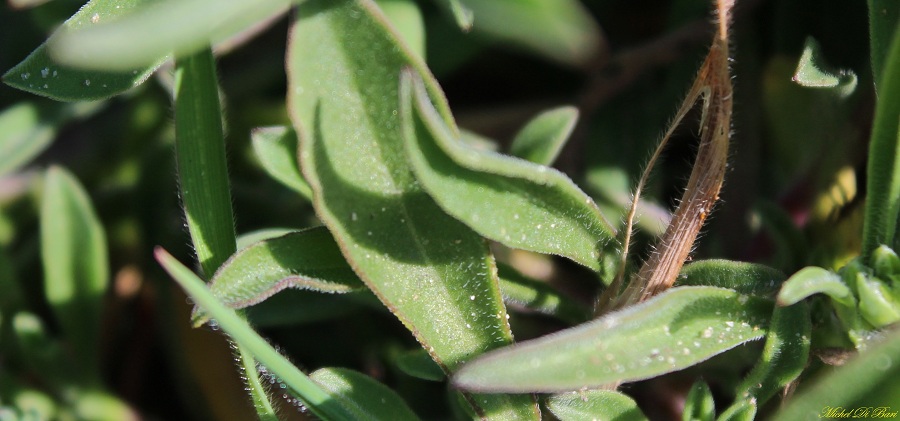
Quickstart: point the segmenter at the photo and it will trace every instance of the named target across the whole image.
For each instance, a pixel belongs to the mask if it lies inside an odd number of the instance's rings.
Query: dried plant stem
[[[732,87],[728,64],[728,31],[733,0],[720,0],[717,4],[718,26],[717,35],[691,89],[642,174],[627,216],[623,251],[618,276],[600,299],[601,311],[610,311],[643,301],[671,287],[690,252],[702,226],[717,200],[724,179],[727,163],[732,107]],[[701,97],[703,99],[699,150],[684,194],[672,220],[657,247],[621,295],[614,299],[623,282],[625,266],[638,201],[652,169],[676,128]]]

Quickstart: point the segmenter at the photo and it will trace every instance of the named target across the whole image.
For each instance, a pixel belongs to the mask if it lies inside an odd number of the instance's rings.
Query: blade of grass
[[[898,137],[898,125],[900,125],[900,90],[900,31],[895,31],[881,80],[881,87],[876,105],[874,122],[870,141],[867,174],[867,193],[864,222],[862,255],[864,260],[868,261],[872,252],[879,246],[883,244],[900,250],[897,231],[900,214],[900,137]]]
[[[232,339],[243,347],[271,372],[291,388],[315,415],[324,419],[351,421],[355,419],[353,414],[348,413],[323,390],[269,344],[258,334],[236,313],[222,304],[209,292],[204,283],[190,270],[161,248],[157,248],[154,253],[157,260],[173,278],[188,294],[196,304],[203,308]]]

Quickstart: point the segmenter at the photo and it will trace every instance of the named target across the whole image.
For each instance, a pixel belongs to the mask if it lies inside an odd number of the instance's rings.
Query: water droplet
[[[711,338],[713,334],[714,331],[712,327],[708,327],[702,332],[701,336],[704,338]]]
[[[513,216],[515,220],[519,219],[519,214],[514,214]]]
[[[50,72],[49,68],[45,68],[41,70],[41,74],[42,78],[47,78]]]
[[[23,73],[20,75],[23,80],[27,80],[30,76],[30,73],[26,73],[28,72],[24,73]]]
[[[83,81],[85,86],[90,86],[91,82],[91,81],[87,79]]]
[[[98,13],[95,13],[91,18],[91,22],[95,24],[99,22],[100,21],[100,17]]]
[[[735,326],[733,321],[727,321],[725,322],[726,326],[731,327]]]
[[[351,220],[353,221],[357,221],[358,217],[356,212],[352,212],[351,216]]]
[[[891,368],[892,364],[892,360],[889,356],[885,355],[881,355],[875,362],[875,368],[882,371],[886,371]]]
[[[474,301],[475,299],[475,295],[472,295],[468,298],[470,298],[470,300]]]
[[[683,350],[683,354],[686,355],[690,355],[691,352],[689,348],[684,348]]]

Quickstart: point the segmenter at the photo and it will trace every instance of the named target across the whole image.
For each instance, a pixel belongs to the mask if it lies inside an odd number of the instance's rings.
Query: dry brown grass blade
[[[706,218],[716,202],[726,171],[732,109],[732,87],[729,69],[729,52],[728,35],[734,0],[718,0],[717,5],[717,34],[691,88],[643,173],[637,188],[627,217],[621,266],[618,276],[599,300],[600,308],[603,312],[615,310],[647,299],[671,287],[689,254]],[[615,297],[623,281],[625,264],[638,200],[652,169],[675,130],[697,101],[702,98],[702,115],[700,125],[700,145],[687,186],[672,220],[656,248],[620,296]]]

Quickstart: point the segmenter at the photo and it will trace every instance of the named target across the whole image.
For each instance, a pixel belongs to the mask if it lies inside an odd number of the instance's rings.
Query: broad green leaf
[[[602,37],[599,28],[581,2],[576,0],[494,0],[490,1],[462,1],[472,12],[476,20],[473,27],[475,31],[487,34],[505,42],[517,45],[553,60],[566,64],[575,66],[584,64],[598,51]]]
[[[855,307],[856,302],[851,291],[838,275],[823,268],[815,267],[807,267],[792,275],[783,285],[777,296],[778,304],[782,306],[792,305],[815,294],[822,293],[828,296],[837,302],[846,306]]]
[[[787,307],[776,306],[769,327],[763,352],[757,364],[738,387],[737,396],[739,400],[751,401],[758,406],[762,405],[801,374],[808,362],[812,327],[810,319],[810,311],[808,305],[802,301]]]
[[[697,380],[691,388],[685,400],[682,416],[682,421],[713,421],[715,417],[715,403],[711,392],[707,384],[702,380]]]
[[[544,337],[490,353],[464,366],[454,377],[456,387],[470,390],[500,392],[548,392],[574,390],[601,386],[615,382],[626,382],[644,379],[686,368],[743,343],[765,336],[772,305],[766,300],[715,287],[677,287],[644,302],[607,315],[597,320]]]
[[[226,333],[240,346],[244,348],[272,374],[278,377],[286,386],[291,388],[309,409],[314,414],[324,419],[350,421],[355,419],[354,414],[348,412],[336,402],[335,397],[320,387],[284,357],[256,332],[233,310],[220,303],[210,292],[203,281],[190,270],[162,249],[158,247],[155,251],[156,259],[180,286],[185,290],[192,300],[214,319],[219,327]]]
[[[900,213],[900,137],[898,131],[900,108],[900,100],[897,96],[900,91],[900,31],[895,30],[880,82],[875,109],[875,115],[869,147],[867,170],[866,201],[863,231],[863,241],[862,254],[864,261],[868,261],[871,253],[883,243],[896,250],[900,247],[900,237],[897,230]]]
[[[423,190],[413,176],[404,151],[400,121],[399,79],[402,68],[411,67],[426,76],[426,67],[389,27],[375,4],[368,0],[310,0],[299,9],[293,27],[288,59],[289,106],[300,141],[300,164],[314,192],[314,204],[317,214],[333,234],[347,260],[364,282],[411,331],[440,366],[451,373],[462,363],[488,350],[510,344],[512,339],[495,274],[495,264],[483,239],[462,224],[445,214]],[[531,396],[473,395],[468,400],[487,419],[536,419],[538,407]],[[427,76],[429,92],[437,98],[444,98],[433,77]],[[443,117],[453,124],[445,101],[440,100]]]
[[[876,89],[880,92],[882,75],[897,25],[900,20],[900,4],[892,0],[868,0],[870,47],[870,51],[872,72],[875,80]]]
[[[577,108],[570,106],[565,106],[546,111],[538,115],[528,122],[516,135],[510,147],[510,154],[541,165],[551,165],[555,160],[574,129],[578,119],[579,113]]]
[[[170,55],[178,57],[193,54],[216,42],[224,39],[270,17],[284,12],[293,2],[289,0],[166,0],[149,2],[136,13],[110,23],[102,14],[93,25],[86,25],[95,19],[93,13],[85,15],[85,22],[80,25],[70,27],[56,35],[49,43],[52,56],[59,62],[88,69],[107,70],[129,70],[158,63],[163,58]],[[110,6],[121,3],[109,1]]]
[[[192,243],[204,274],[208,277],[216,271],[226,259],[236,251],[236,238],[225,148],[221,110],[215,64],[211,49],[208,48],[194,55],[177,59],[174,91],[175,101],[175,123],[176,139],[175,146],[181,198]]]
[[[857,85],[857,76],[851,71],[829,69],[825,63],[822,54],[820,45],[811,37],[807,37],[803,53],[795,73],[792,80],[804,87],[817,88],[833,88],[836,93],[842,98],[846,98],[854,92]]]
[[[410,80],[414,93],[411,106],[416,110],[404,122],[409,131],[406,140],[407,151],[418,181],[443,209],[483,236],[514,248],[564,256],[595,270],[600,270],[601,250],[614,241],[614,230],[604,218],[592,200],[569,179],[557,170],[488,151],[476,150],[465,145],[443,121],[429,99],[422,80]]]
[[[135,10],[153,2],[152,0],[91,0],[62,25],[61,29],[52,35],[49,40],[37,48],[23,61],[8,71],[2,78],[5,83],[18,89],[60,101],[87,101],[108,98],[143,83],[161,62],[165,54],[154,56],[141,63],[133,63],[117,67],[113,70],[93,67],[97,70],[88,70],[52,56],[49,45],[64,41],[67,33],[111,22],[120,21]],[[67,45],[70,54],[79,54],[83,48],[93,47],[77,43]],[[140,34],[142,39],[154,39],[160,32],[155,29]]]
[[[684,266],[677,280],[675,285],[688,286],[712,286],[732,289],[743,294],[762,296],[771,296],[778,291],[786,276],[778,270],[760,264],[714,259],[709,260],[697,261]]]
[[[295,191],[308,200],[312,199],[312,194],[308,184],[304,179],[300,171],[297,159],[297,141],[296,134],[292,128],[281,126],[258,128],[252,131],[251,136],[253,149],[263,168],[268,174],[281,183]]]
[[[306,230],[259,242],[243,249],[231,257],[220,267],[211,280],[210,291],[220,302],[233,309],[240,309],[257,304],[287,288],[305,289],[327,293],[343,293],[366,290],[365,286],[347,264],[327,229],[321,227]],[[195,326],[204,324],[208,319],[195,311],[194,322]]]
[[[548,410],[561,421],[580,421],[584,420],[607,421],[641,421],[647,419],[632,399],[623,393],[611,390],[588,390],[584,391],[556,394],[549,397],[546,403]]]
[[[344,407],[346,411],[354,415],[356,420],[373,420],[396,421],[415,420],[419,419],[396,392],[368,376],[352,370],[340,368],[321,368],[310,375],[311,379],[334,397],[338,404]]]
[[[45,150],[53,141],[59,127],[70,120],[90,115],[101,108],[101,103],[86,103],[70,104],[23,102],[14,105],[0,112],[0,176],[17,170],[27,164]]]
[[[426,380],[435,381],[443,381],[446,376],[439,366],[437,366],[428,353],[422,349],[417,349],[397,354],[396,361],[397,367],[402,371],[410,376]]]
[[[367,293],[355,294],[323,294],[315,291],[291,289],[275,295],[256,305],[244,309],[244,314],[253,326],[261,328],[279,327],[315,323],[331,320],[359,313],[365,309],[377,306],[385,310],[379,301],[372,295]]]
[[[77,180],[63,168],[53,166],[47,171],[40,213],[41,257],[44,270],[44,288],[45,294],[67,339],[71,341],[73,349],[84,372],[96,374],[101,318],[103,310],[103,296],[109,279],[108,256],[105,233],[87,194]]]
[[[900,360],[900,332],[892,330],[882,342],[873,346],[846,364],[837,368],[826,376],[818,378],[810,387],[794,396],[785,407],[772,418],[777,421],[788,421],[825,418],[842,418],[840,414],[843,410],[850,414],[842,416],[849,418],[856,408],[870,409],[867,414],[857,413],[858,417],[873,418],[879,417],[886,418],[895,418],[897,409],[889,408],[883,411],[876,409],[895,405],[900,394],[900,377],[897,364]]]
[[[425,44],[425,31],[423,18],[418,6],[414,0],[376,0],[376,2],[403,40],[415,54],[424,59],[426,57]]]
[[[456,23],[464,32],[468,32],[474,24],[474,14],[470,8],[461,0],[434,0],[452,15]]]
[[[561,294],[546,283],[529,278],[523,275],[510,266],[498,263],[498,271],[500,282],[500,289],[506,303],[520,306],[536,312],[556,317],[573,324],[577,324],[588,320],[590,316],[589,310]]]
[[[754,421],[756,418],[757,404],[751,401],[741,401],[741,402],[729,408],[720,415],[717,419],[717,421]]]

